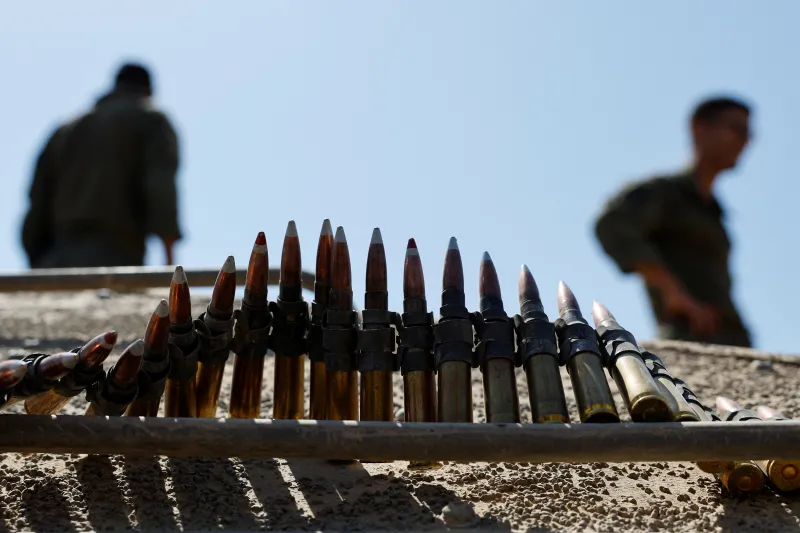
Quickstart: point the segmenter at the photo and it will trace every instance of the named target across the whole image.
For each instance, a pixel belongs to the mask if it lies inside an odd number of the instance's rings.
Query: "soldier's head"
[[[134,63],[126,63],[120,67],[116,75],[114,91],[135,95],[144,98],[148,98],[152,96],[152,88],[150,74],[147,68],[140,64]]]
[[[690,123],[696,158],[709,165],[716,166],[718,170],[733,168],[751,136],[749,121],[750,115],[750,107],[741,100],[730,97],[716,97],[704,100],[697,105],[692,114]]]

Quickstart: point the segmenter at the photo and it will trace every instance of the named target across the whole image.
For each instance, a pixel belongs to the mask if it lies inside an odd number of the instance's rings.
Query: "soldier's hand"
[[[682,317],[688,321],[692,334],[698,336],[703,336],[712,334],[719,328],[720,317],[713,307],[698,301],[682,288],[675,287],[663,292],[665,311],[668,315]]]

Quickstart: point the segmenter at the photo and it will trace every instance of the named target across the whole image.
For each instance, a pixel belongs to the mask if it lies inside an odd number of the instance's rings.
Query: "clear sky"
[[[699,97],[721,91],[742,95],[755,103],[755,138],[737,170],[724,176],[716,190],[727,209],[736,299],[760,349],[800,353],[794,312],[799,302],[797,234],[800,92],[795,53],[800,47],[800,3],[795,0],[695,2],[393,1],[238,1],[227,4],[195,0],[119,2],[34,0],[0,3],[0,73],[3,99],[0,135],[0,269],[15,271],[28,266],[18,240],[34,156],[55,124],[87,108],[107,88],[120,60],[137,59],[153,67],[158,102],[173,120],[181,137],[181,220],[187,238],[176,248],[177,261],[187,267],[219,267],[229,253],[243,266],[258,230],[267,232],[272,265],[277,266],[287,220],[297,220],[306,270],[313,270],[316,242],[323,217],[345,228],[352,256],[355,297],[363,305],[365,256],[372,228],[382,228],[389,265],[391,306],[401,310],[401,278],[406,239],[416,237],[422,258],[431,308],[438,308],[443,258],[449,237],[455,234],[462,248],[470,308],[476,307],[479,259],[485,249],[495,258],[508,312],[517,312],[516,281],[521,262],[529,264],[553,319],[558,279],[571,285],[586,312],[598,298],[639,338],[650,338],[656,330],[639,279],[621,276],[594,239],[592,222],[606,197],[627,180],[680,167],[689,158],[686,118]],[[151,247],[147,264],[163,263],[162,249]]]

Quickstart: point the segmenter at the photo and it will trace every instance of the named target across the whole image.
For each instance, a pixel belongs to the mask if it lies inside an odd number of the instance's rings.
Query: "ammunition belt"
[[[198,361],[207,364],[223,365],[229,357],[230,346],[232,342],[232,332],[234,320],[220,320],[213,317],[204,312],[194,321],[194,325],[199,341],[199,348]]]
[[[506,314],[495,312],[473,313],[476,335],[475,356],[479,364],[482,365],[491,360],[500,359],[507,359],[515,365],[518,363],[515,342],[513,321]]]
[[[179,348],[172,344],[168,344],[164,361],[154,361],[143,360],[141,369],[139,373],[138,394],[136,400],[140,400],[144,402],[157,401],[163,396],[165,388],[166,382],[171,372],[172,360],[172,352],[180,352]],[[174,357],[181,357],[177,353]]]
[[[11,396],[25,398],[49,391],[57,384],[57,381],[48,381],[37,378],[37,371],[39,364],[49,354],[39,353],[35,353],[26,356],[22,359],[27,363],[26,376],[13,387],[7,394]]]
[[[535,318],[525,320],[519,315],[515,315],[514,320],[517,337],[519,364],[524,365],[531,357],[542,354],[547,354],[552,356],[558,360],[558,347],[556,343],[556,338],[555,327],[552,323],[545,319]]]
[[[730,414],[722,421],[735,422],[740,422],[752,420],[761,420],[752,410],[748,409],[741,409]]]
[[[270,302],[269,307],[272,312],[273,318],[272,332],[270,339],[270,347],[277,355],[296,357],[303,355],[308,352],[308,342],[306,338],[306,330],[309,316],[308,304],[304,301],[284,301],[279,298],[276,302]]]
[[[172,344],[177,349],[170,349],[170,357],[171,361],[168,379],[174,381],[183,381],[194,380],[197,372],[199,349],[200,343],[196,341],[195,345],[187,355],[179,346]]]
[[[434,346],[434,335],[433,331],[434,317],[432,312],[426,313],[417,312],[413,313],[403,313],[396,323],[399,334],[398,361],[401,366],[403,375],[409,372],[420,371],[435,371],[435,364],[433,352]]]
[[[93,406],[95,415],[116,416],[122,416],[130,403],[137,399],[138,391],[138,385],[134,384],[131,391],[123,391],[115,387],[106,374],[104,377],[97,381],[90,387],[86,391],[86,400]],[[115,401],[111,400],[112,396],[123,400]]]
[[[575,322],[571,324],[567,324],[564,320],[558,319],[555,323],[555,328],[559,343],[559,347],[560,365],[564,366],[576,355],[580,353],[587,352],[593,353],[601,358],[596,332],[590,325],[579,322]]]
[[[60,379],[53,388],[53,391],[64,397],[71,398],[80,394],[86,389],[105,376],[105,372],[100,364],[94,370],[86,371],[81,371],[76,368]],[[82,347],[79,347],[69,351],[73,353],[78,353]]]
[[[324,321],[324,317],[326,308],[317,302],[312,300],[311,307],[311,317],[309,327],[306,333],[306,341],[308,348],[308,356],[310,361],[315,363],[324,362],[324,352],[322,344],[323,329],[322,325]]]
[[[234,328],[234,335],[232,343],[232,349],[238,356],[247,357],[264,357],[268,351],[270,339],[269,339],[271,327],[271,316],[268,309],[258,310],[254,310],[245,304],[242,304],[242,308],[235,310],[233,316],[236,321]],[[249,323],[250,313],[264,313],[266,316],[266,324],[262,327],[258,329],[251,329]]]
[[[434,344],[435,364],[438,369],[444,362],[460,361],[468,364],[472,367],[477,367],[477,362],[473,351],[474,343],[474,337],[473,326],[470,314],[464,306],[450,304],[441,307],[441,318],[434,328]]]
[[[322,343],[326,370],[335,371],[350,371],[357,370],[356,358],[357,340],[358,333],[355,326],[356,318],[356,313],[351,310],[343,310],[327,309],[325,322],[322,327]]]
[[[396,331],[392,326],[396,319],[395,313],[386,310],[364,309],[362,313],[362,329],[357,330],[357,339],[356,348],[358,355],[358,368],[359,372],[376,371],[382,371],[393,372],[399,370],[399,360],[396,353]]]
[[[621,329],[608,329],[604,327],[600,327],[596,331],[604,364],[608,369],[614,366],[618,357],[625,353],[632,353],[641,358],[641,355],[637,347],[637,343],[635,338],[629,331]]]

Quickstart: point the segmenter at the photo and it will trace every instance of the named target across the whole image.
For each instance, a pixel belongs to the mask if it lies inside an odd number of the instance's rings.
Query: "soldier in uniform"
[[[713,186],[721,172],[734,168],[740,155],[750,139],[750,110],[747,104],[735,98],[720,97],[705,100],[695,108],[690,121],[694,152],[691,164],[680,172],[655,176],[626,186],[607,203],[596,221],[595,232],[604,250],[624,273],[637,273],[643,279],[659,329],[660,338],[750,347],[750,336],[731,298],[732,285],[728,262],[731,244],[723,223],[724,211],[713,194]]]
[[[118,71],[113,89],[97,101],[93,109],[56,129],[49,138],[38,157],[29,194],[30,205],[22,226],[22,243],[32,268],[135,266],[143,264],[147,237],[154,234],[163,242],[167,264],[173,264],[173,246],[181,237],[178,220],[176,177],[179,161],[177,136],[168,118],[151,104],[152,89],[149,71],[139,64],[125,64]]]

